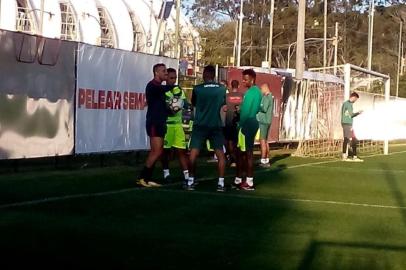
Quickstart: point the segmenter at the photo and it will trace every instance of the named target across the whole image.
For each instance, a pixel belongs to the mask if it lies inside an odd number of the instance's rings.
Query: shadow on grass
[[[351,269],[366,269],[370,270],[393,269],[404,269],[403,267],[405,262],[404,259],[406,255],[406,246],[401,246],[381,245],[372,243],[358,242],[334,242],[312,241],[298,270],[306,270],[310,269],[319,270],[333,270],[338,269],[342,270]]]
[[[404,208],[400,210],[404,224],[406,225],[406,202],[400,186],[398,183],[399,180],[396,177],[391,171],[387,164],[383,163],[382,162],[381,167],[385,172],[385,178],[388,184],[390,190],[398,206]]]
[[[292,260],[291,255],[297,248],[296,242],[307,243],[310,227],[305,228],[301,225],[292,229],[297,218],[312,219],[309,215],[296,210],[293,202],[277,202],[255,197],[255,193],[251,193],[247,196],[240,192],[231,192],[224,195],[214,192],[216,180],[200,183],[197,190],[203,192],[184,192],[177,190],[146,189],[110,196],[63,201],[3,211],[0,224],[0,253],[2,257],[0,269],[17,269],[25,267],[47,269],[201,269],[291,269],[297,265],[297,261]],[[290,180],[283,173],[284,165],[268,171],[277,181],[270,184],[283,184]],[[215,174],[215,168],[211,167],[212,173]],[[263,181],[262,185],[267,185],[268,181]],[[242,196],[227,196],[237,194]]]
[[[288,154],[279,154],[281,155],[277,155],[273,156],[270,160],[270,163],[273,164],[281,160],[283,160],[290,157],[292,155]]]

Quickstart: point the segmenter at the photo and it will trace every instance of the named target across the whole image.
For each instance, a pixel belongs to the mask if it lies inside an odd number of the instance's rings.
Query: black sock
[[[343,147],[343,154],[346,154],[347,152],[347,148],[349,141],[349,139],[348,138],[344,138]]]
[[[145,166],[144,167],[141,172],[140,177],[141,178],[148,182],[149,181],[150,181],[152,176],[153,170],[153,168],[149,168]]]
[[[353,156],[357,156],[357,143],[358,143],[357,139],[353,138],[352,140],[352,144]]]

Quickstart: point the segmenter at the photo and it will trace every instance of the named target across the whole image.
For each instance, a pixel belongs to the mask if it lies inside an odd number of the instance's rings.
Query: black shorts
[[[151,123],[147,122],[146,124],[146,128],[147,134],[149,137],[157,137],[164,138],[166,134],[167,128],[166,123]]]
[[[228,126],[226,125],[223,129],[224,137],[226,141],[231,141],[236,143],[238,140],[238,129],[236,125],[232,125]]]
[[[342,124],[343,130],[344,139],[345,138],[351,139],[351,138],[355,137],[353,133],[352,125],[346,124]]]
[[[192,149],[199,149],[200,151],[205,144],[208,139],[210,143],[210,147],[215,150],[222,150],[224,145],[224,138],[221,127],[211,127],[193,126],[193,127],[189,148]]]

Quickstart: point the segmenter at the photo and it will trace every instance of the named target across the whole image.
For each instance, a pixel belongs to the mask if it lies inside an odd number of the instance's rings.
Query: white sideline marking
[[[230,197],[240,198],[255,199],[259,199],[273,201],[297,202],[307,203],[320,204],[336,205],[345,206],[356,206],[360,207],[379,208],[389,209],[406,210],[406,206],[396,206],[386,205],[372,204],[362,203],[346,202],[326,200],[298,199],[300,198],[277,198],[261,196],[245,195],[238,194],[206,192],[204,191],[185,191],[177,190],[163,189],[159,191],[178,193],[182,193],[187,192],[192,194],[209,195],[213,196]]]
[[[44,203],[68,200],[73,199],[89,198],[94,197],[99,197],[118,194],[130,192],[140,190],[151,190],[149,189],[136,187],[134,188],[130,188],[111,191],[92,193],[75,194],[75,195],[58,196],[40,199],[7,204],[0,205],[0,210],[9,208],[27,206],[36,205]],[[377,205],[369,204],[363,204],[347,202],[340,202],[316,200],[296,199],[282,199],[262,197],[253,196],[245,195],[238,195],[232,194],[234,195],[225,195],[230,196],[251,198],[259,198],[272,200],[287,201],[305,202],[320,203],[328,204],[347,205],[360,206],[380,208],[395,209],[406,209],[406,207],[394,206]],[[288,166],[282,169],[285,170],[292,169],[311,166],[338,162],[342,161],[338,159],[330,160],[318,162],[312,162],[303,164]],[[193,193],[201,194],[224,195],[222,194],[205,192],[193,191]],[[212,177],[210,178],[204,178],[198,179],[199,182],[210,181],[216,179]],[[404,153],[406,153],[406,151],[392,152],[388,155],[394,155]],[[364,158],[369,158],[378,156],[382,156],[382,154],[378,154],[376,155],[372,155]],[[257,173],[269,172],[268,168],[267,170],[258,170]],[[172,183],[174,184],[165,185],[165,187],[178,185],[181,183]],[[160,191],[169,191],[165,189],[159,188]],[[232,177],[231,175],[226,177]],[[151,189],[157,189],[156,187]],[[171,190],[174,192],[176,190]]]
[[[406,171],[404,170],[399,170],[381,169],[369,169],[365,168],[365,169],[359,167],[355,168],[351,167],[347,167],[329,166],[313,165],[310,167],[318,168],[331,169],[345,171],[350,171],[367,172],[382,173],[386,173],[388,172],[398,174],[402,174],[406,173]]]

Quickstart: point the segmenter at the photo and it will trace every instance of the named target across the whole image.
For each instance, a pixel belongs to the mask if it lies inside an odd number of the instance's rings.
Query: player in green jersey
[[[240,110],[239,132],[238,137],[238,146],[237,175],[234,181],[234,187],[236,187],[245,190],[255,190],[253,179],[254,176],[253,167],[254,160],[253,156],[254,142],[259,126],[258,120],[256,118],[260,108],[262,97],[261,90],[255,85],[256,75],[255,71],[252,69],[243,70],[243,78],[242,82],[248,89],[244,95]],[[246,178],[244,182],[243,180],[244,174]]]
[[[188,167],[188,162],[186,154],[186,138],[182,123],[183,107],[176,112],[170,112],[167,119],[167,131],[164,140],[164,152],[162,156],[162,161],[164,178],[166,182],[170,182],[169,158],[171,149],[175,149],[179,159],[180,164],[185,180],[188,180],[189,176]],[[166,82],[167,87],[171,87],[171,90],[166,92],[166,96],[167,104],[175,98],[177,99],[181,99],[186,103],[186,96],[183,90],[176,84],[177,78],[177,74],[176,70],[172,68],[167,69],[168,74],[168,78]]]

